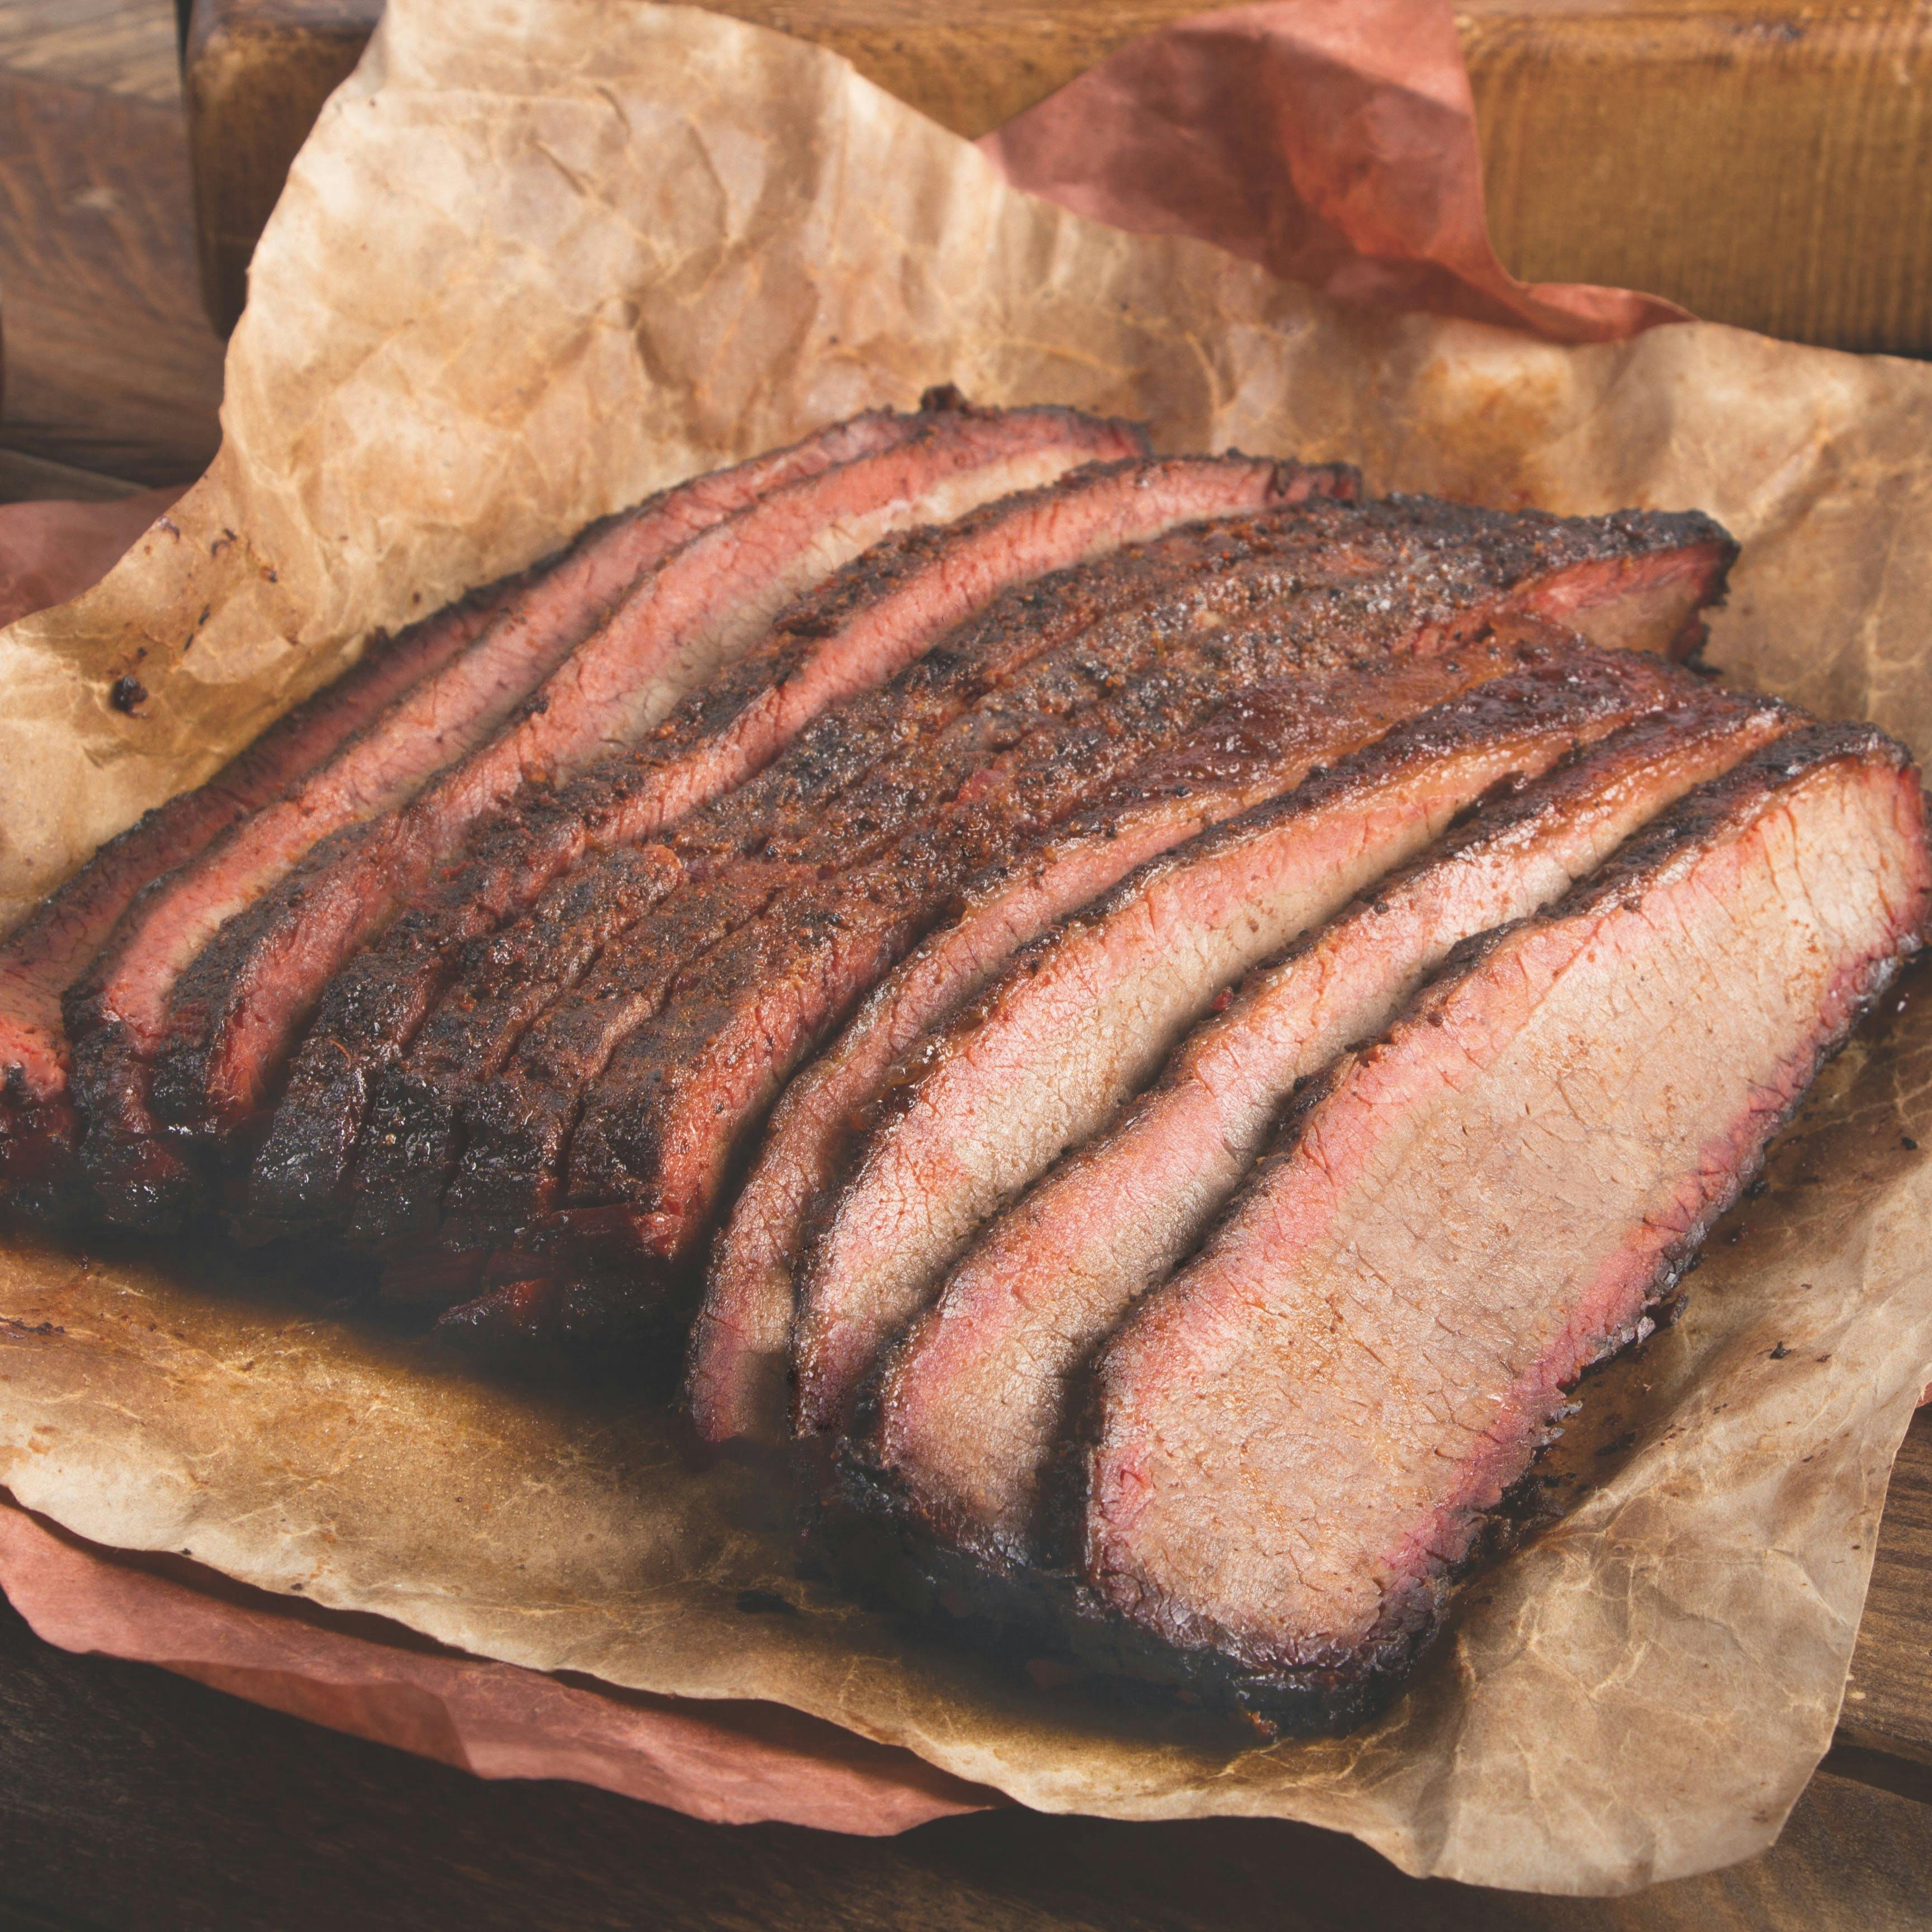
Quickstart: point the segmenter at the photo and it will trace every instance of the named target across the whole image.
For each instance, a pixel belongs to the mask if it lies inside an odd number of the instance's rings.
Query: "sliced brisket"
[[[617,1237],[674,1267],[688,1264],[709,1238],[733,1157],[799,1063],[934,923],[958,887],[981,865],[1093,795],[1132,735],[1115,727],[1102,746],[1064,748],[1023,786],[1001,777],[984,789],[968,786],[956,810],[915,836],[895,861],[880,861],[831,890],[815,889],[685,975],[674,999],[647,1030],[632,1031],[587,1094],[568,1151],[568,1204],[580,1226]],[[1456,594],[1494,609],[1512,595],[1489,575],[1509,542],[1490,548],[1484,533],[1436,562],[1426,601],[1431,621],[1418,627],[1400,586],[1289,600],[1275,626],[1226,638],[1220,673],[1182,701],[1179,675],[1156,709],[1160,729],[1139,755],[1168,744],[1210,714],[1228,692],[1282,675],[1264,660],[1290,647],[1290,664],[1320,662],[1316,644],[1438,654],[1456,634]],[[1540,526],[1523,551],[1588,547],[1587,526]],[[1623,582],[1629,544],[1620,533],[1608,593]],[[1346,616],[1354,597],[1366,608]]]
[[[334,1048],[329,1080],[338,1094],[366,1087],[372,1070],[393,1064],[462,961],[460,943],[491,930],[590,853],[628,848],[743,781],[776,754],[829,705],[892,676],[945,638],[956,692],[968,689],[971,651],[981,680],[1010,668],[1024,633],[1012,623],[992,629],[967,620],[1007,589],[1067,568],[1094,554],[1144,545],[1174,526],[1351,485],[1347,474],[1232,457],[1126,462],[1079,470],[1047,487],[991,505],[950,525],[925,527],[886,539],[781,616],[771,638],[686,701],[642,745],[558,794],[519,801],[472,834],[462,862],[346,972],[356,983],[332,992],[321,1022]],[[381,1074],[356,1188],[380,1218],[358,1232],[387,1235],[434,1211],[454,1156],[452,1087],[494,1070],[542,996],[526,945],[514,940],[486,965],[488,1019],[478,1010],[477,975],[442,1010],[405,1066]],[[615,861],[610,879],[573,881],[536,922],[564,945],[556,964],[567,976],[635,914],[634,866]],[[764,820],[740,808],[694,828],[682,848],[715,848],[721,817],[730,821],[733,850],[771,829],[769,806],[784,794],[766,787]],[[285,1159],[278,1169],[287,1204],[329,1198],[339,1160],[293,1180]],[[348,1145],[350,1129],[306,1120],[310,1146]],[[934,683],[926,678],[904,710],[932,717]],[[361,1022],[352,1052],[333,1010],[353,1004]],[[829,778],[841,766],[814,743],[805,754],[814,773]],[[502,969],[504,950],[519,957],[514,993]]]
[[[1042,610],[1017,608],[982,636],[979,625],[945,641],[940,674],[922,660],[892,692],[833,716],[752,785],[672,831],[661,848],[622,854],[572,886],[599,892],[595,972],[577,983],[595,948],[560,948],[539,929],[560,926],[560,893],[490,945],[485,964],[446,1002],[458,1045],[436,1076],[461,1115],[470,1143],[452,1198],[457,1207],[514,1229],[520,1216],[556,1205],[561,1152],[581,1089],[619,1040],[654,1014],[666,988],[664,961],[692,964],[637,916],[682,881],[702,883],[749,839],[765,858],[836,871],[860,865],[970,782],[1034,769],[1049,782],[1091,782],[1065,735],[1040,740],[1016,763],[1008,751],[1046,721],[1082,715],[1102,758],[1123,755],[1129,710],[1172,736],[1167,688],[1184,659],[1193,683],[1215,677],[1227,653],[1196,638],[1336,567],[1337,550],[1364,570],[1384,546],[1336,542],[1336,526],[1389,521],[1323,502],[1179,534],[1150,547],[1124,570],[1107,563],[1070,574]],[[1117,581],[1102,621],[1090,626],[1094,576]],[[492,1077],[529,1020],[554,1003],[496,1078]],[[1036,654],[1028,638],[1044,628],[1058,640]],[[498,953],[514,958],[514,971],[497,976]],[[845,755],[854,737],[865,748],[860,760]],[[1111,710],[1095,705],[1125,686]],[[976,691],[977,700],[960,716],[958,700]]]
[[[1277,754],[1276,796],[1147,863],[1104,898],[1028,946],[974,1004],[922,1045],[902,1067],[802,1266],[794,1341],[796,1416],[802,1434],[842,1430],[879,1349],[922,1308],[984,1219],[1104,1124],[1163,1061],[1178,1038],[1236,978],[1440,835],[1454,814],[1509,775],[1539,773],[1570,752],[1694,688],[1694,680],[1646,656],[1576,649],[1548,664],[1480,685],[1298,785],[1300,773],[1376,734],[1349,730],[1352,693],[1310,720],[1303,687],[1264,694],[1280,706],[1280,726],[1255,731],[1258,742],[1307,746],[1300,756]]]
[[[1011,418],[950,410],[920,417],[874,416],[823,434],[787,454],[683,487],[619,527],[629,533],[621,557],[605,542],[576,554],[544,580],[554,618],[540,662],[500,702],[448,733],[446,712],[410,721],[370,751],[384,788],[304,831],[302,846],[197,913],[191,958],[178,958],[158,1018],[155,976],[119,974],[103,1002],[118,1048],[101,1085],[113,1094],[137,1086],[140,1061],[153,1061],[152,1116],[175,1132],[220,1143],[249,1123],[326,980],[398,906],[420,890],[476,818],[525,781],[557,779],[656,723],[684,690],[742,651],[790,596],[890,527],[931,512],[948,515],[1078,460],[1064,412],[1024,412]],[[88,1094],[86,1155],[97,1195],[117,1217],[140,1220],[154,1211],[156,1143],[145,1121],[115,1121]],[[598,583],[574,584],[572,562],[595,560]],[[144,996],[133,1024],[124,995],[136,986]],[[248,829],[258,844],[269,836],[259,818]]]
[[[1378,1045],[1344,1058],[1316,1084],[1198,1260],[1144,1301],[1096,1364],[1087,1473],[1084,1574],[1106,1605],[1167,1646],[1174,1670],[1298,1728],[1347,1725],[1384,1701],[1431,1634],[1492,1510],[1526,1469],[1580,1372],[1627,1342],[1750,1175],[1818,1066],[1922,937],[1932,890],[1920,780],[1903,750],[1864,727],[1814,727],[1782,739],[1689,796],[1553,910],[1491,935],[1422,994]]]
[[[86,970],[136,896],[195,857],[218,838],[314,769],[405,692],[466,650],[522,586],[514,580],[468,596],[391,640],[375,640],[356,665],[288,712],[203,784],[173,796],[109,842],[17,928],[0,950],[0,1196],[33,1214],[62,1213],[78,1204],[79,1172],[74,1160],[77,1118],[68,1096],[69,1052],[61,1007],[64,995]]]
[[[1114,840],[1096,850],[1077,832],[1062,863],[1043,852],[971,889],[933,938],[878,992],[830,1054],[788,1092],[718,1248],[693,1340],[691,1402],[700,1431],[714,1439],[742,1432],[770,1436],[781,1425],[796,1267],[806,1214],[841,1165],[852,1123],[868,1106],[890,1066],[926,1028],[975,993],[1016,947],[1063,913],[1120,878],[1140,857]],[[1414,548],[1377,557],[1393,580],[1379,589],[1311,594],[1240,636],[1222,632],[1189,718],[1204,718],[1230,690],[1279,678],[1299,665],[1334,665],[1350,644],[1432,653],[1480,631],[1491,614],[1513,608],[1558,610],[1636,645],[1668,651],[1702,633],[1696,608],[1720,591],[1730,548],[1705,520],[1616,519],[1564,524],[1538,517],[1528,523],[1411,500],[1366,508],[1358,520],[1389,536],[1402,517],[1416,518]],[[1116,746],[1081,742],[1049,761],[1061,793],[1009,797],[990,842],[994,850],[1078,802],[1084,760],[1096,758],[1096,787],[1120,767],[1106,764]],[[888,916],[916,910],[930,926],[975,847],[956,836],[939,854],[955,866],[922,905],[902,884],[880,887]],[[1138,750],[1153,752],[1173,739],[1151,731]],[[1358,556],[1372,548],[1365,531],[1352,538]],[[680,1041],[696,1066],[704,1048]]]
[[[1507,789],[1472,818],[1272,966],[1252,974],[1226,1010],[1197,1027],[1150,1089],[1112,1129],[1070,1155],[981,1236],[886,1360],[864,1460],[902,1512],[928,1532],[1005,1568],[1037,1560],[1041,1481],[1063,1428],[1069,1378],[1139,1294],[1168,1277],[1249,1170],[1293,1088],[1352,1043],[1375,1034],[1456,944],[1550,903],[1660,809],[1803,721],[1775,701],[1708,689],[1622,730],[1534,784]]]
[[[1031,732],[1012,751],[978,768],[936,814],[926,811],[883,844],[846,836],[846,820],[793,856],[824,866],[709,958],[670,960],[648,921],[623,939],[524,1041],[505,1075],[476,1096],[466,1151],[448,1200],[459,1214],[492,1219],[500,1227],[562,1205],[578,1231],[680,1268],[706,1236],[734,1144],[803,1054],[939,918],[958,884],[1028,830],[1053,823],[1212,712],[1227,690],[1240,687],[1243,658],[1308,662],[1291,644],[1294,622],[1256,620],[1180,643],[1153,635],[1153,668],[1121,693]],[[866,821],[890,830],[897,814],[880,811]]]
[[[435,1106],[453,1106],[468,1084],[493,1076],[531,1020],[574,983],[602,949],[675,886],[806,822],[824,828],[834,806],[877,767],[925,772],[934,764],[935,734],[1036,658],[1050,658],[1108,613],[1144,605],[1229,544],[1253,542],[1253,524],[1189,530],[1004,594],[883,688],[849,700],[817,718],[766,772],[673,827],[663,842],[595,858],[542,893],[534,906],[469,954],[422,1049],[424,1088],[435,1082]],[[370,1046],[415,1026],[416,988],[406,970],[392,975],[386,946],[337,976],[299,1055],[250,1180],[250,1225],[266,1231],[328,1213],[354,1152],[354,1130],[364,1114]],[[596,824],[622,820],[633,766],[622,758],[608,761],[567,788],[559,804],[572,818]],[[550,812],[527,794],[493,823],[470,862],[514,874],[524,844],[518,820],[530,813],[547,836]],[[1347,490],[1351,476],[1271,465],[1264,488],[1293,502],[1310,488]],[[838,818],[848,836],[866,836],[865,814],[846,808]],[[398,1218],[420,1212],[416,1192]]]

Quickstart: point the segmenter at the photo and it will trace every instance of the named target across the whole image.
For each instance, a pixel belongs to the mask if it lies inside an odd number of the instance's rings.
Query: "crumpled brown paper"
[[[204,772],[376,626],[527,560],[572,526],[664,480],[949,376],[986,400],[1054,399],[1148,416],[1167,448],[1225,443],[1360,460],[1372,484],[1586,512],[1628,503],[1709,508],[1744,540],[1744,558],[1711,652],[1721,666],[1828,712],[1872,716],[1926,749],[1932,372],[1684,325],[1614,345],[1564,349],[1478,324],[1338,305],[1196,242],[1106,230],[1008,189],[982,158],[808,46],[704,14],[572,0],[458,6],[394,0],[368,61],[326,111],[264,241],[229,368],[226,445],[210,476],[88,597],[0,634],[0,682],[18,701],[0,727],[0,886],[16,907],[141,805]],[[655,1694],[784,1702],[1036,1806],[1148,1818],[1224,1812],[1295,1816],[1356,1833],[1410,1871],[1556,1891],[1610,1892],[1725,1863],[1768,1844],[1832,1734],[1888,1470],[1932,1353],[1932,1280],[1923,1260],[1932,1170],[1903,1140],[1932,1138],[1932,1027],[1907,1004],[1830,1070],[1758,1200],[1695,1278],[1686,1319],[1591,1385],[1581,1431],[1545,1473],[1575,1507],[1471,1592],[1449,1636],[1387,1719],[1346,1742],[1243,1749],[1189,1714],[1127,1718],[1076,1683],[1047,1688],[860,1608],[800,1574],[770,1479],[745,1463],[688,1468],[663,1420],[616,1395],[501,1388],[211,1252],[184,1260],[9,1239],[0,1252],[0,1479],[24,1504],[106,1546],[176,1551],[252,1585],[386,1616],[460,1650]],[[143,716],[112,712],[105,686],[142,649]]]

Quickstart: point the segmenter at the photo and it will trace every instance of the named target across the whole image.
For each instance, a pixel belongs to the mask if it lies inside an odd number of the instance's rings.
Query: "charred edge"
[[[32,1100],[11,1069],[0,1091],[0,1210],[56,1228],[71,1226],[84,1218],[89,1204],[85,1178],[77,1155],[81,1123],[71,1102],[64,1096],[41,1101]]]
[[[386,818],[344,826],[313,846],[280,884],[229,920],[178,976],[170,1004],[170,1031],[148,1076],[156,1118],[206,1144],[211,1170],[223,1173],[251,1154],[254,1141],[266,1128],[266,1116],[254,1110],[240,1117],[224,1113],[212,1100],[217,1065],[236,1012],[245,1006],[254,980],[249,965],[271,936],[299,929],[304,916],[305,881],[326,876],[357,847],[380,833]],[[265,1091],[276,1092],[289,1054],[297,1050],[308,1023],[293,1029],[281,1061],[264,1082]]]
[[[1274,1680],[1241,1671],[1218,1652],[1179,1652],[1114,1614],[1075,1574],[1061,1567],[995,1569],[944,1544],[881,1505],[860,1474],[842,1470],[808,1525],[808,1546],[843,1588],[868,1607],[897,1612],[1010,1670],[1043,1660],[1083,1679],[1103,1702],[1155,1714],[1190,1706],[1231,1721],[1230,1744],[1252,1743],[1255,1736],[1305,1738],[1346,1734],[1374,1718],[1391,1701],[1420,1648],[1372,1672],[1312,1670]]]
[[[438,1341],[479,1358],[520,1360],[533,1348],[557,1360],[596,1364],[611,1351],[620,1352],[633,1371],[627,1385],[641,1398],[668,1406],[675,1402],[686,1337],[697,1306],[700,1284],[695,1270],[602,1268],[583,1264],[580,1242],[568,1256],[536,1251],[475,1252],[460,1257],[438,1252],[430,1258],[444,1270],[448,1304],[434,1310],[434,1334]]]

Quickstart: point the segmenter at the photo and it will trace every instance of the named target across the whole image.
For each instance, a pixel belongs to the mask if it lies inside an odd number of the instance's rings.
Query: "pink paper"
[[[186,484],[141,491],[109,502],[31,502],[0,506],[0,628],[76,596],[102,578],[144,531],[184,492]]]
[[[1196,16],[1135,43],[980,142],[1013,184],[1115,227],[1207,239],[1285,279],[1310,284],[1334,296],[1524,328],[1563,343],[1612,340],[1689,315],[1662,298],[1613,288],[1518,283],[1502,268],[1487,233],[1473,99],[1448,0],[1274,0],[1270,3]]]
[[[722,1823],[776,1820],[865,1835],[890,1835],[927,1821],[1005,1802],[926,1765],[914,1756],[773,1704],[741,1702],[716,1705],[585,1688],[546,1675],[448,1652],[374,1617],[341,1616],[248,1588],[195,1566],[129,1558],[99,1550],[0,1498],[0,1588],[40,1637],[62,1648],[153,1664],[272,1708],[491,1778],[569,1778]]]

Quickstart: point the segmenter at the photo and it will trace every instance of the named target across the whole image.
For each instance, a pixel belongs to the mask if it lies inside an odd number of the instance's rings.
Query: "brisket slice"
[[[74,1090],[86,1127],[82,1152],[100,1202],[113,1217],[141,1221],[172,1213],[189,1178],[182,1161],[157,1142],[149,1091],[150,1064],[166,1041],[180,978],[232,920],[273,890],[317,844],[405,800],[439,767],[479,746],[578,645],[592,635],[634,582],[695,536],[735,514],[765,491],[914,436],[921,419],[876,411],[821,433],[790,448],[677,487],[586,530],[556,562],[541,570],[466,648],[400,696],[286,794],[243,820],[128,910],[85,980],[70,990],[64,1006],[74,1052]]]
[[[1384,1702],[1433,1631],[1498,1502],[1524,1474],[1580,1372],[1630,1340],[1754,1169],[1820,1065],[1922,938],[1932,892],[1922,794],[1906,753],[1867,727],[1814,727],[1783,739],[1690,796],[1554,909],[1488,937],[1424,992],[1378,1045],[1343,1058],[1315,1086],[1198,1259],[1142,1303],[1096,1364],[1085,1466],[1084,1576],[1104,1604],[1166,1646],[1170,1668],[1297,1728],[1346,1726]]]
[[[1707,689],[1622,730],[1534,784],[1507,787],[1465,824],[1243,985],[1226,1010],[1202,1022],[1176,1052],[1156,1083],[1108,1130],[1072,1153],[982,1234],[886,1359],[863,1460],[904,1516],[928,1533],[1005,1568],[1037,1560],[1041,1483],[1062,1431],[1069,1378],[1140,1294],[1167,1278],[1250,1169],[1298,1081],[1318,1072],[1349,1044],[1376,1034],[1456,944],[1550,903],[1658,812],[1802,720],[1777,701]]]
[[[886,539],[781,616],[770,641],[687,700],[643,746],[623,754],[621,790],[601,767],[582,784],[478,829],[460,867],[347,970],[371,988],[380,980],[396,987],[388,998],[362,990],[360,1007],[391,1016],[380,1033],[364,1032],[352,1064],[338,1063],[334,1078],[367,1078],[371,1061],[393,1063],[460,962],[460,942],[491,930],[590,852],[630,847],[752,776],[827,706],[892,676],[958,628],[1003,591],[1125,547],[1143,545],[1178,525],[1347,484],[1343,476],[1234,457],[1124,462],[1078,470],[1042,489],[1004,500],[947,525],[927,526]],[[492,1020],[480,1025],[471,987],[446,1005],[406,1064],[379,1074],[356,1190],[380,1217],[357,1232],[385,1235],[435,1212],[454,1155],[451,1085],[499,1063],[522,1012],[504,1004],[501,973],[490,976]],[[573,951],[610,935],[598,905],[621,913],[626,896],[601,893],[572,893],[562,928]],[[322,1192],[326,1178],[306,1179],[304,1196]]]
[[[1332,768],[1148,862],[1102,899],[1027,947],[974,1004],[922,1045],[898,1071],[802,1265],[794,1345],[797,1426],[808,1436],[843,1430],[879,1350],[922,1308],[985,1219],[1107,1121],[1157,1069],[1180,1036],[1235,979],[1439,836],[1454,815],[1507,776],[1543,772],[1558,759],[1695,686],[1690,676],[1642,656],[1578,651],[1486,684],[1420,715]],[[1317,710],[1304,686],[1266,693],[1281,722],[1256,737],[1309,750],[1276,766],[1288,781],[1349,745],[1348,722],[1364,703],[1351,692]]]
[[[85,971],[134,898],[318,765],[405,691],[466,649],[521,585],[516,580],[470,596],[389,640],[376,640],[355,666],[286,714],[204,784],[170,799],[106,844],[13,933],[0,951],[0,1195],[30,1212],[52,1214],[75,1204],[74,1136],[78,1122],[68,1096],[69,1054],[61,1006],[64,992]]]
[[[698,877],[803,821],[824,826],[832,804],[880,765],[928,768],[935,734],[1036,657],[1052,655],[1107,613],[1142,604],[1228,546],[1251,547],[1276,518],[1203,531],[1196,528],[1000,595],[983,614],[952,632],[884,687],[847,701],[812,722],[782,757],[748,783],[688,816],[656,844],[596,857],[544,890],[531,909],[470,950],[410,1072],[442,1108],[470,1082],[494,1074],[530,1022],[575,982],[601,949],[687,877]],[[352,1157],[366,1101],[368,1046],[415,1028],[416,989],[406,971],[392,975],[386,947],[366,956],[334,981],[292,1070],[286,1093],[251,1177],[247,1227],[262,1232],[329,1213]],[[637,766],[622,758],[605,761],[560,794],[557,808],[580,822],[622,824]],[[520,821],[529,817],[541,842],[552,826],[551,808],[527,792],[493,824],[470,862],[514,874],[523,845]],[[1352,473],[1269,464],[1257,487],[1292,503],[1311,490],[1351,490]],[[862,836],[863,814],[846,808],[838,820],[846,837]],[[398,1218],[412,1220],[420,1211],[418,1187]],[[446,1130],[438,1125],[423,1164],[431,1166]]]
[[[1066,867],[1037,855],[1006,877],[989,875],[950,909],[948,922],[872,997],[835,1047],[784,1095],[716,1256],[693,1340],[690,1400],[700,1432],[714,1440],[740,1433],[770,1437],[782,1430],[795,1274],[806,1216],[841,1167],[853,1122],[863,1114],[891,1066],[925,1030],[978,991],[1017,946],[1079,902],[1085,844],[1076,835]],[[1427,652],[1479,629],[1489,614],[1515,604],[1561,612],[1652,650],[1670,650],[1701,631],[1696,600],[1720,592],[1729,545],[1701,519],[1672,525],[1616,519],[1593,525],[1532,523],[1547,546],[1536,559],[1510,555],[1510,520],[1436,506],[1432,534],[1462,554],[1417,558],[1397,599],[1376,611],[1340,598],[1320,613],[1326,636],[1402,645],[1401,610],[1415,596],[1428,614],[1406,646]],[[1292,653],[1265,651],[1225,662],[1219,692],[1283,676],[1298,662]],[[1135,862],[1116,845],[1111,854],[1120,868],[1085,890],[1108,885]],[[1374,507],[1390,518],[1420,508],[1413,503]],[[1625,602],[1648,614],[1650,628],[1634,621]],[[1320,648],[1301,662],[1334,662]]]

